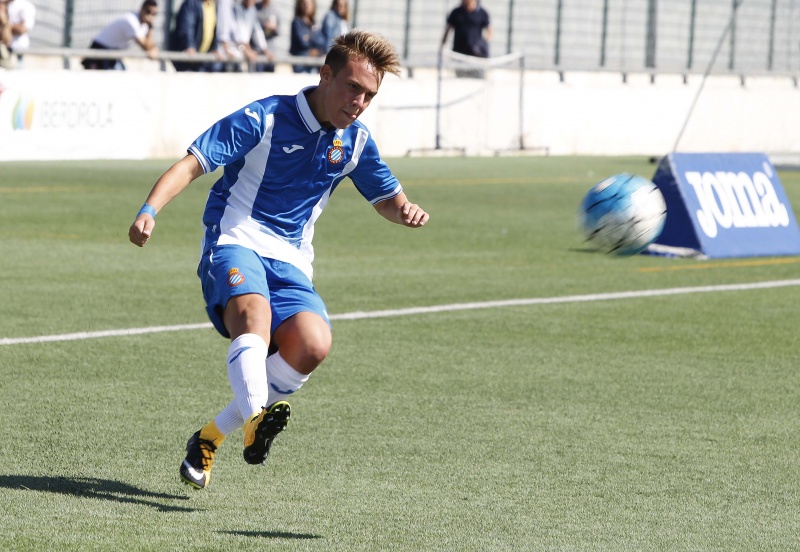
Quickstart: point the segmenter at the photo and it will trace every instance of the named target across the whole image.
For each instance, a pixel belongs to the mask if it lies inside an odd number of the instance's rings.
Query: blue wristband
[[[152,206],[146,203],[141,207],[141,208],[137,214],[136,217],[137,219],[139,215],[144,214],[148,214],[155,219],[156,215],[156,209]]]

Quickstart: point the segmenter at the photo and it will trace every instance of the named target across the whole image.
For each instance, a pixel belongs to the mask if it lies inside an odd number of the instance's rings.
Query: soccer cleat
[[[244,446],[243,455],[246,462],[250,464],[263,464],[267,458],[273,441],[277,434],[284,430],[290,417],[290,406],[288,402],[278,401],[268,407],[262,408],[261,412],[251,418],[244,428]]]
[[[188,441],[186,447],[187,455],[180,467],[179,471],[181,479],[186,484],[198,489],[203,489],[210,483],[211,471],[216,450],[217,447],[210,441],[200,438],[200,431],[197,431]]]

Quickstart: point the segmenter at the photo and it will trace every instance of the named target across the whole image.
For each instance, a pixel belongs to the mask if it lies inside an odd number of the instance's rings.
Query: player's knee
[[[284,359],[294,368],[301,373],[308,374],[315,370],[324,360],[327,356],[330,350],[331,344],[331,337],[330,330],[326,332],[307,332],[301,335],[292,335],[290,339],[284,339],[279,346],[279,350]]]
[[[285,322],[277,329],[274,335],[274,340],[283,358],[293,367],[301,373],[309,373],[322,363],[330,351],[332,340],[330,326],[321,318],[310,314],[302,313]]]
[[[332,341],[330,332],[320,332],[320,334],[306,341],[303,348],[304,364],[307,366],[312,366],[316,367],[320,365],[328,355],[331,347]]]

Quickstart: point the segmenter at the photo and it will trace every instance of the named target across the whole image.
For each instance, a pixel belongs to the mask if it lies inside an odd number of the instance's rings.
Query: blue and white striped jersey
[[[325,130],[315,118],[307,102],[304,89],[296,96],[273,96],[252,103],[220,120],[196,139],[188,150],[199,160],[206,174],[224,165],[223,175],[211,188],[203,218],[205,229],[203,252],[216,244],[238,244],[254,250],[262,256],[290,263],[312,278],[314,224],[326,205],[330,195],[345,176],[349,177],[363,196],[373,204],[395,196],[403,190],[400,183],[381,159],[367,128],[357,120],[346,129]]]

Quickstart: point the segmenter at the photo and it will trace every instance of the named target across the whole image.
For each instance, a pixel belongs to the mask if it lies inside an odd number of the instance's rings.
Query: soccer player
[[[198,271],[208,314],[218,332],[231,340],[226,359],[234,400],[188,440],[186,457],[179,469],[181,480],[201,490],[209,483],[215,452],[228,434],[244,424],[244,459],[253,465],[265,462],[275,436],[284,429],[291,413],[286,397],[298,390],[326,357],[331,345],[331,331],[325,305],[312,285],[313,227],[337,185],[347,176],[378,213],[390,221],[411,228],[423,227],[430,215],[407,199],[402,187],[381,158],[367,128],[357,119],[376,95],[386,72],[399,74],[399,60],[393,47],[382,37],[365,31],[352,31],[336,39],[320,70],[319,85],[301,90],[296,96],[272,96],[252,103],[217,122],[190,145],[187,155],[159,177],[129,230],[130,242],[143,247],[152,236],[156,213],[199,176],[224,165],[223,176],[212,186],[203,217],[205,232]]]

